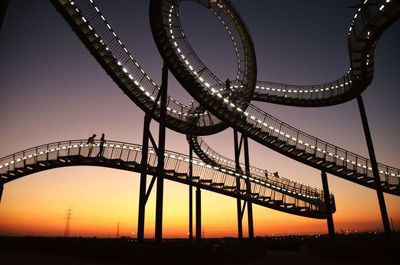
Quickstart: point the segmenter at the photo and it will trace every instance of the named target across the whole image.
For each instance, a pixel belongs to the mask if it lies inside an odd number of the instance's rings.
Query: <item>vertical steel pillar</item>
[[[241,171],[240,164],[240,154],[238,138],[237,132],[234,128],[233,130],[234,136],[234,151],[235,157],[236,171]],[[243,236],[242,220],[241,207],[241,201],[238,197],[237,200],[237,211],[238,231],[238,239],[242,240]],[[238,176],[236,179],[236,188],[239,192],[240,188],[240,179]]]
[[[324,196],[325,206],[327,214],[327,221],[329,237],[330,239],[334,239],[335,235],[334,223],[333,220],[331,202],[329,188],[328,184],[327,175],[325,171],[321,171],[321,176],[323,187],[324,192]]]
[[[246,181],[246,188],[247,192],[251,197],[251,184],[249,179],[250,175],[249,153],[248,146],[248,137],[242,134],[244,147],[245,167],[246,176],[248,177]],[[253,239],[254,237],[253,215],[252,207],[252,204],[249,200],[247,203],[248,217],[248,233],[249,239]]]
[[[155,239],[156,243],[161,243],[162,239],[162,231],[163,209],[163,201],[164,179],[164,164],[165,142],[166,128],[165,124],[166,120],[167,91],[168,87],[168,70],[166,62],[164,60],[162,71],[162,81],[160,89],[161,96],[160,109],[159,132],[158,156],[157,175],[157,181],[156,204],[156,211],[155,234]]]
[[[361,117],[365,136],[367,144],[369,154],[372,168],[378,199],[384,230],[386,234],[390,234],[391,230],[387,211],[386,207],[380,179],[377,163],[374,150],[372,139],[370,132],[367,118],[363,101],[360,94],[357,98],[357,100]]]
[[[1,202],[4,189],[4,184],[0,184],[0,202]]]
[[[190,181],[189,190],[189,232],[189,240],[192,241],[193,241],[193,197],[193,187],[191,184],[192,179],[193,175],[193,163],[192,165],[193,157],[193,149],[191,145],[189,143],[189,177]]]
[[[144,239],[145,211],[146,199],[146,189],[147,169],[148,153],[149,139],[150,129],[151,115],[148,113],[146,113],[144,118],[142,148],[141,168],[140,179],[139,202],[138,222],[137,239],[139,243],[142,243]]]
[[[199,187],[197,187],[196,190],[196,241],[201,241],[201,204],[201,191]]]

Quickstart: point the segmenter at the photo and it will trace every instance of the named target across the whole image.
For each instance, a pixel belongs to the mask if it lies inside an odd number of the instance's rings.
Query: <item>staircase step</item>
[[[293,203],[285,203],[282,205],[286,208],[290,208],[288,209],[293,208],[295,207],[295,204]]]
[[[211,183],[212,181],[212,179],[199,179],[199,182],[202,183]]]
[[[341,172],[345,170],[345,167],[343,166],[333,166],[332,169],[333,170],[337,172]]]
[[[262,131],[260,131],[257,136],[262,139],[264,139],[268,137],[270,135],[266,132]]]
[[[287,144],[283,146],[282,149],[288,152],[290,152],[294,150],[295,148],[295,146],[293,145]]]
[[[186,178],[187,174],[188,173],[178,172],[174,172],[174,176],[179,177],[177,178],[182,178],[182,177]]]
[[[252,124],[246,123],[241,126],[244,130],[249,131],[254,127],[251,125]]]
[[[321,163],[322,166],[326,168],[330,168],[329,169],[333,167],[335,164],[336,163],[324,161],[325,162]]]
[[[315,164],[320,164],[324,161],[323,158],[317,157],[314,156],[314,157],[310,159],[311,162]]]
[[[343,173],[347,176],[353,176],[355,173],[355,171],[353,170],[345,169]]]
[[[366,177],[366,175],[364,174],[357,173],[356,172],[355,177],[357,180],[365,179]]]
[[[278,147],[281,148],[286,144],[286,142],[281,140],[276,140],[273,144]]]
[[[211,186],[216,187],[220,187],[224,186],[224,183],[216,183],[214,182],[210,184]]]
[[[132,167],[133,168],[138,166],[136,165],[137,163],[129,161],[124,163],[126,164],[125,165],[129,167]]]
[[[302,158],[306,160],[311,160],[314,156],[314,155],[309,153],[305,153],[301,155],[301,159]]]
[[[261,132],[261,128],[252,128],[250,131],[250,132],[252,135],[256,135],[260,133]]]

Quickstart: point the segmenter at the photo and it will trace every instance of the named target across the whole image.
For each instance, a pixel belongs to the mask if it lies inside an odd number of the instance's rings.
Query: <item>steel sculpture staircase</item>
[[[204,65],[194,53],[180,28],[177,5],[179,1],[172,1],[151,0],[151,23],[157,46],[173,74],[206,111],[193,114],[192,109],[169,98],[166,126],[181,133],[203,135],[214,133],[227,127],[221,121],[248,135],[252,139],[289,157],[308,165],[365,186],[374,188],[371,166],[368,159],[316,138],[284,123],[248,103],[246,98],[251,97],[253,80],[256,74],[255,63],[251,50],[243,48],[251,46],[251,39],[244,38],[242,47],[249,70],[246,75],[238,71],[239,81],[235,80],[232,89],[227,89]],[[146,112],[150,112],[154,109],[154,118],[158,119],[157,97],[159,88],[137,63],[130,54],[92,1],[83,1],[51,0],[106,71],[127,95]],[[393,194],[400,195],[400,170],[380,163],[379,168],[383,191]],[[389,19],[384,19],[379,15],[374,15],[373,23],[369,23],[368,27],[376,26],[372,35],[376,39],[398,16],[397,12],[388,12],[393,8],[386,8],[384,12]],[[355,81],[343,79],[343,86],[354,86]],[[240,17],[230,17],[233,25],[241,24]],[[369,81],[364,80],[367,75],[362,71],[357,73],[366,85]],[[362,36],[366,30],[354,30],[356,36]],[[229,3],[221,0],[223,4],[229,11],[233,10]],[[358,41],[350,47],[359,47]],[[397,3],[390,2],[387,7],[392,4],[397,8]],[[352,50],[351,58],[357,58]],[[80,3],[82,7],[78,9],[76,3]],[[217,16],[222,14],[214,10]],[[360,69],[354,67],[354,73]],[[366,46],[373,47],[374,43]]]
[[[368,1],[366,1],[358,8],[350,25],[348,33],[348,46],[350,61],[350,67],[348,72],[342,77],[334,81],[322,84],[308,85],[292,85],[263,81],[257,81],[253,100],[293,106],[310,107],[315,107],[333,105],[343,103],[353,99],[363,92],[372,81],[374,73],[374,52],[380,37],[386,29],[399,19],[400,15],[400,1],[386,1],[381,0],[375,5],[368,7]]]
[[[203,189],[252,202],[259,205],[284,212],[301,216],[321,219],[326,217],[325,205],[322,198],[303,200],[270,188],[269,183],[253,178],[249,178],[251,185],[251,194],[246,193],[246,177],[226,169],[206,164],[198,159],[192,159],[193,171],[193,178],[189,177],[189,167],[190,161],[187,155],[166,151],[165,158],[164,177],[170,180],[199,187]],[[140,145],[114,141],[109,141],[105,144],[103,157],[96,157],[99,150],[99,141],[96,141],[92,154],[89,158],[87,140],[68,140],[42,145],[25,150],[0,159],[0,185],[37,172],[62,167],[83,165],[107,167],[112,168],[137,172],[141,172],[141,158],[142,150]],[[149,149],[147,173],[151,175],[156,174],[157,162],[157,156],[155,150]],[[236,178],[240,178],[240,190],[236,186]]]
[[[370,160],[310,135],[291,126],[266,113],[255,106],[242,101],[240,96],[233,94],[225,95],[221,93],[218,81],[214,80],[212,76],[199,74],[195,67],[198,63],[195,58],[183,60],[176,54],[187,55],[195,52],[183,41],[176,45],[175,36],[181,30],[176,30],[174,25],[179,25],[179,17],[178,10],[179,0],[173,1],[151,0],[151,24],[155,41],[163,58],[168,64],[171,71],[184,88],[204,107],[225,123],[263,145],[268,147],[284,155],[307,165],[370,188],[374,189],[375,187]],[[378,164],[382,188],[384,192],[400,195],[400,170],[383,164]],[[204,84],[211,84],[210,87]],[[171,18],[171,22],[166,18]]]
[[[373,77],[374,52],[377,42],[384,31],[400,17],[400,1],[381,0],[375,9],[361,5],[351,23],[348,40],[350,60],[350,68],[347,74],[335,81],[320,85],[306,86],[287,85],[257,80],[256,58],[252,41],[242,20],[228,0],[209,1],[205,0],[194,1],[206,7],[221,21],[233,42],[238,66],[236,77],[229,88],[211,72],[194,52],[186,38],[181,26],[179,16],[179,5],[182,0],[150,0],[150,18],[153,35],[159,51],[171,71],[182,85],[201,105],[187,107],[168,96],[167,103],[167,117],[163,122],[172,130],[194,136],[187,138],[197,154],[202,160],[190,159],[185,155],[169,151],[165,151],[164,178],[191,185],[281,211],[310,218],[326,218],[329,214],[325,208],[323,191],[285,178],[273,179],[271,173],[253,167],[249,176],[236,171],[232,161],[220,155],[208,147],[203,140],[195,136],[214,134],[230,126],[258,142],[286,156],[313,167],[367,187],[375,188],[371,165],[368,159],[309,135],[273,117],[249,103],[250,99],[294,106],[324,106],[337,104],[348,101],[361,94],[370,83]],[[131,100],[155,119],[160,121],[160,88],[145,72],[119,38],[92,0],[50,0],[103,68]],[[106,142],[104,157],[88,157],[88,147],[85,140],[72,140],[48,144],[31,148],[0,159],[0,185],[37,172],[60,167],[82,165],[101,166],[137,172],[141,172],[142,149],[140,145],[111,141]],[[400,169],[378,164],[381,183],[384,192],[400,195]],[[150,147],[146,170],[149,175],[156,174],[158,160],[155,151]],[[331,194],[329,204],[335,212],[334,198]],[[189,165],[193,166],[194,175],[189,175]]]
[[[155,120],[159,120],[159,86],[155,83],[134,58],[119,38],[93,1],[85,0],[78,0],[74,1],[66,0],[51,0],[51,2],[68,23],[97,61],[114,81],[129,98],[145,112],[150,113]],[[216,133],[226,129],[228,125],[223,124],[214,116],[206,111],[202,113],[190,112],[191,108],[182,104],[168,96],[167,105],[167,111],[166,126],[171,129],[184,134],[190,132],[194,134],[205,135]],[[196,123],[192,123],[195,119]]]
[[[286,194],[306,201],[310,198],[313,202],[317,198],[321,198],[323,201],[324,194],[322,189],[317,188],[282,177],[273,172],[254,167],[250,167],[251,177],[265,182],[269,184],[271,189],[279,191]],[[235,161],[221,155],[208,146],[204,140],[200,137],[192,136],[187,136],[187,140],[192,147],[197,156],[205,163],[239,173],[244,174],[241,172],[237,172]],[[335,207],[333,195],[331,193],[331,206],[333,210]],[[245,168],[245,164],[241,164],[241,168]]]

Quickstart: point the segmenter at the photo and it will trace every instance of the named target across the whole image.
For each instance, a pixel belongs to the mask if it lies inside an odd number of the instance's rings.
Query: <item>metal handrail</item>
[[[348,72],[344,75],[336,80],[322,84],[304,85],[295,85],[264,81],[257,81],[255,92],[252,100],[269,101],[264,95],[273,96],[284,98],[288,97],[292,99],[305,99],[308,105],[306,106],[318,106],[326,104],[326,101],[312,101],[314,100],[336,98],[339,100],[334,104],[342,103],[352,99],[364,90],[373,78],[374,52],[379,35],[374,34],[374,32],[369,29],[385,16],[385,11],[390,10],[391,6],[395,1],[389,2],[385,0],[380,0],[373,6],[367,6],[369,1],[366,1],[359,7],[350,24],[348,35],[348,40],[350,56],[350,66]],[[356,68],[352,56],[354,50],[357,54],[362,53],[367,56],[363,58],[366,65],[370,66],[369,70],[371,74],[367,76],[363,86],[353,86],[353,82],[358,73],[354,72]],[[357,92],[351,97],[344,98],[340,101],[340,96],[356,88]],[[368,39],[369,45],[364,45]],[[356,60],[358,65],[363,63]],[[286,104],[291,104],[291,102],[286,102]]]
[[[210,75],[203,72],[200,75],[196,69],[195,60],[191,61],[187,58],[188,62],[181,62],[182,66],[186,68],[192,74],[195,84],[203,88],[201,92],[198,91],[194,92],[199,97],[198,100],[202,97],[203,101],[209,110],[229,124],[242,128],[246,125],[248,128],[258,129],[262,132],[275,137],[285,143],[316,157],[323,158],[323,160],[356,172],[358,174],[363,174],[372,179],[372,170],[370,161],[366,158],[310,135],[291,126],[268,114],[257,107],[244,101],[239,97],[234,97],[221,93],[222,88],[218,87],[219,83]],[[400,185],[400,170],[390,166],[378,163],[381,180],[391,185]],[[164,30],[170,34],[169,39],[172,48],[177,53],[192,53],[192,49],[184,42],[178,43],[174,37],[176,33],[166,24]],[[348,87],[351,82],[349,79],[351,74],[339,79],[346,83],[342,84],[336,81],[335,87]],[[238,113],[242,119],[234,121],[229,115],[233,116]],[[168,14],[174,18],[172,9],[165,8],[166,10],[165,15]],[[225,117],[221,116],[221,113],[230,113]],[[195,71],[189,68],[193,63]],[[250,131],[251,138],[256,138]],[[270,145],[266,141],[262,141],[266,145]]]
[[[327,162],[331,162],[338,166],[342,166],[347,169],[355,171],[360,174],[365,174],[368,178],[372,178],[372,173],[370,163],[368,159],[326,142],[303,132],[285,123],[262,111],[255,106],[239,99],[219,92],[223,89],[220,84],[210,75],[198,74],[197,84],[203,87],[204,94],[209,99],[216,99],[216,103],[209,103],[208,107],[215,112],[220,111],[221,106],[230,113],[239,113],[245,122],[245,124],[277,138],[285,143],[316,157],[322,158]],[[88,20],[93,21],[93,25],[102,25],[99,35],[104,30],[105,41],[111,40],[108,49],[115,49],[114,56],[122,56],[122,60],[118,60],[121,65],[121,72],[131,73],[122,65],[127,61],[131,63],[125,66],[136,65],[134,69],[140,78],[141,83],[144,78],[144,83],[151,88],[151,94],[148,92],[150,98],[158,94],[158,88],[144,72],[129,55],[130,55],[119,39],[93,3],[89,4],[85,1],[87,8],[92,11],[88,13],[88,18],[78,16],[77,20],[81,19],[80,23],[86,23]],[[399,185],[400,170],[383,164],[378,164],[379,169],[382,181],[392,185]],[[207,126],[214,123],[210,115],[203,115],[201,119],[194,119],[202,125]],[[178,119],[190,121],[181,111],[172,112]],[[189,50],[181,46],[183,54]],[[242,106],[248,106],[247,110],[241,109]],[[166,109],[171,112],[171,107]],[[132,69],[132,74],[136,73]],[[168,101],[174,103],[172,99]],[[136,81],[135,77],[131,77]],[[76,2],[83,2],[82,0]],[[268,145],[265,141],[264,144]]]
[[[322,158],[326,161],[335,163],[338,166],[343,166],[348,169],[356,171],[357,173],[364,174],[368,177],[373,178],[372,173],[372,167],[369,159],[346,150],[335,145],[322,140],[293,127],[286,123],[268,114],[251,104],[249,104],[247,110],[242,112],[242,115],[247,123],[260,130],[276,137],[287,144],[293,145],[296,149],[300,149],[306,153]],[[379,163],[378,165],[381,181],[394,185],[400,185],[400,169]]]
[[[253,177],[270,183],[277,187],[290,189],[292,191],[297,193],[304,192],[307,194],[310,194],[314,197],[320,197],[323,201],[323,190],[320,188],[312,187],[312,186],[297,182],[281,176],[277,177],[275,172],[271,172],[252,166],[251,165],[250,170],[251,174]],[[208,158],[221,166],[228,168],[233,171],[236,171],[235,165],[236,165],[234,161],[218,153],[214,150],[206,143],[202,137],[194,137],[190,138],[192,143],[198,145],[205,156],[206,154]],[[244,168],[244,163],[240,165]]]
[[[266,81],[257,81],[255,93],[252,100],[260,101],[264,101],[263,95],[272,95],[285,98],[288,97],[296,99],[314,100],[315,99],[326,99],[339,96],[344,94],[352,89],[352,82],[351,78],[352,74],[351,72],[336,80],[329,82],[321,84],[307,85],[295,85]]]
[[[189,177],[189,164],[192,163],[193,169],[193,176],[198,176],[200,182],[209,182],[217,184],[221,184],[221,190],[224,187],[234,187],[239,177],[241,189],[246,188],[246,181],[250,181],[252,194],[257,192],[260,198],[264,198],[268,197],[272,202],[281,201],[285,204],[291,204],[298,208],[319,209],[324,212],[324,208],[319,199],[304,201],[284,194],[276,190],[271,189],[269,184],[264,182],[241,175],[221,168],[206,164],[202,161],[198,159],[189,160],[189,156],[179,153],[171,151],[166,151],[164,155],[165,159],[164,168],[165,172],[171,170],[176,173],[182,173]],[[0,158],[0,182],[7,182],[13,180],[8,173],[47,162],[71,159],[75,156],[79,156],[83,159],[88,156],[88,145],[87,140],[81,139],[49,143],[26,149],[16,153]],[[104,146],[104,152],[102,158],[96,158],[99,149],[100,141],[95,139],[94,149],[91,155],[88,159],[97,159],[97,161],[109,160],[116,160],[128,163],[132,163],[141,164],[141,155],[142,149],[141,145],[123,142],[107,140]],[[155,170],[158,162],[157,155],[154,149],[149,148],[148,162],[148,170]]]
[[[104,44],[107,50],[112,53],[112,55],[121,67],[123,71],[134,83],[137,90],[138,90],[150,100],[154,102],[156,106],[160,103],[156,103],[155,100],[158,95],[160,88],[152,78],[148,75],[134,58],[130,52],[122,42],[99,9],[93,1],[81,0],[77,0],[72,2],[79,12],[83,20],[82,23],[87,23]],[[168,95],[167,104],[167,114],[169,116],[187,123],[189,122],[189,117],[190,107],[181,103],[169,96]],[[202,120],[197,118],[198,126],[205,127],[221,123],[214,115],[206,115],[203,113],[192,113],[192,115],[203,116]]]

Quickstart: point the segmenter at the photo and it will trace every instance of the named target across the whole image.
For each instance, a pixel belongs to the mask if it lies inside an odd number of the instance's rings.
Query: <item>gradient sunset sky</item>
[[[92,133],[105,133],[107,139],[141,144],[144,114],[112,81],[49,2],[44,0],[30,1],[14,0],[10,2],[0,35],[0,157],[42,144],[64,140],[88,138]],[[68,206],[72,208],[71,235],[114,237],[119,223],[121,236],[136,233],[139,190],[139,174],[97,167],[71,167],[40,172],[6,184],[0,207],[0,235],[40,235],[63,236]],[[360,1],[281,0],[277,1],[253,0],[231,0],[248,27],[256,49],[258,69],[258,79],[291,84],[316,84],[334,80],[342,76],[348,69],[347,31],[355,10],[347,7]],[[400,22],[396,22],[380,39],[375,54],[375,78],[363,95],[378,162],[400,168],[399,118],[400,80]],[[266,103],[256,103],[260,108],[291,125],[319,138],[366,157],[368,154],[357,104],[354,100],[337,106],[318,108],[285,107]],[[112,1],[98,0],[97,4],[116,32],[146,72],[156,81],[160,81],[162,61],[152,38],[148,16],[149,0],[132,1],[124,0]],[[221,80],[232,79],[236,74],[234,51],[228,35],[213,15],[201,6],[184,2],[181,6],[181,18],[184,29],[192,46],[202,60]],[[333,216],[337,232],[348,230],[383,230],[375,191],[328,174],[330,190],[335,196],[337,212]],[[326,221],[295,216],[253,205],[255,235],[314,233],[327,232]],[[236,199],[203,190],[202,195],[202,209],[205,237],[237,236]],[[289,159],[250,140],[250,163],[257,167],[279,172],[282,176],[318,187],[322,186],[319,171]],[[163,237],[188,237],[188,186],[165,180],[164,215]],[[224,156],[233,157],[233,134],[230,128],[216,135],[205,137],[209,145]],[[184,135],[167,130],[166,149],[188,154],[188,146]],[[400,230],[400,197],[385,195],[387,208],[396,230]],[[146,237],[154,237],[155,192],[152,193],[146,209]],[[187,104],[191,98],[170,74],[169,94]]]

